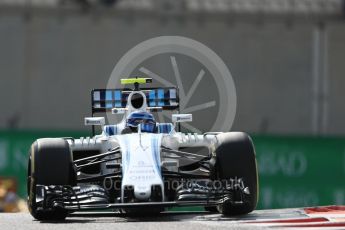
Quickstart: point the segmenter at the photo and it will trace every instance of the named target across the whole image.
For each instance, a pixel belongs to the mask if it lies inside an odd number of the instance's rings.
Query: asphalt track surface
[[[124,230],[158,230],[162,229],[167,230],[180,230],[184,229],[189,230],[218,229],[266,229],[268,228],[247,224],[240,223],[237,221],[272,218],[272,213],[261,211],[256,211],[245,216],[231,218],[222,216],[223,215],[204,212],[195,212],[191,213],[181,212],[177,212],[163,213],[155,216],[147,217],[127,217],[121,214],[107,213],[96,214],[92,213],[81,213],[73,214],[64,221],[62,222],[42,222],[34,220],[29,213],[0,213],[0,229],[3,230],[21,229],[26,230],[38,230],[43,229],[56,230],[60,229],[63,230],[76,229],[87,230],[110,229],[115,230],[119,229]],[[284,217],[284,215],[290,216],[292,214],[276,213],[273,215],[277,215],[280,217]]]

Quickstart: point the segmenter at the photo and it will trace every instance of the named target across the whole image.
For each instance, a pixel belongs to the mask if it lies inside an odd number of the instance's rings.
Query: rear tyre
[[[242,204],[235,204],[229,200],[223,202],[222,204],[218,205],[218,211],[225,215],[240,215],[249,213],[256,208],[258,195],[258,180],[257,167],[254,146],[250,137],[246,133],[238,132],[230,132],[217,135],[218,145],[216,149],[216,168],[217,178],[220,180],[227,180],[231,178],[243,178],[244,186],[249,188],[250,195],[246,196],[246,201]]]
[[[32,145],[29,152],[28,173],[27,181],[28,201],[28,207],[31,214],[36,220],[50,220],[54,221],[59,220],[64,220],[68,214],[68,210],[60,209],[46,210],[38,209],[36,202],[36,185],[68,185],[72,186],[76,184],[76,176],[72,161],[72,155],[67,141],[60,138],[45,138],[36,140]]]

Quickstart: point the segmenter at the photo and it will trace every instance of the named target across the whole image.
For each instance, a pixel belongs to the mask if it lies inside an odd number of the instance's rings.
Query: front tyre
[[[38,220],[64,220],[68,214],[68,211],[63,209],[58,209],[44,210],[37,207],[36,198],[36,185],[68,185],[73,186],[76,182],[76,176],[73,165],[72,156],[68,143],[66,140],[59,138],[45,138],[36,140],[32,145],[29,152],[28,173],[27,181],[28,201],[28,205],[29,211],[34,218]]]
[[[244,186],[249,188],[249,195],[246,195],[246,200],[242,203],[236,203],[229,199],[218,205],[218,211],[225,215],[240,215],[249,213],[256,208],[258,196],[258,177],[256,160],[254,146],[250,137],[246,133],[240,132],[230,132],[228,133],[223,133],[216,136],[218,143],[216,150],[216,168],[217,178],[222,181],[236,178],[240,178],[244,181]]]

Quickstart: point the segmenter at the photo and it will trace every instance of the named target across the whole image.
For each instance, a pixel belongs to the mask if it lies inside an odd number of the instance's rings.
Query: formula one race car
[[[164,110],[179,111],[178,89],[174,87],[162,88],[139,88],[140,84],[153,82],[151,78],[131,78],[120,80],[123,85],[134,85],[134,89],[96,89],[92,91],[92,117],[85,118],[85,125],[91,125],[95,133],[95,126],[100,126],[101,134],[90,137],[76,139],[68,137],[38,139],[31,145],[28,167],[27,189],[29,211],[34,218],[40,220],[61,220],[74,211],[111,209],[127,214],[149,214],[159,213],[169,207],[182,206],[202,206],[209,211],[219,212],[226,215],[237,215],[249,213],[256,208],[258,189],[258,178],[254,146],[249,136],[240,132],[208,132],[203,134],[179,132],[179,123],[192,121],[192,115],[176,113],[172,114],[172,123],[157,123],[152,112],[158,113]],[[122,121],[117,124],[105,125],[105,117],[95,117],[94,114],[107,112],[123,116]]]

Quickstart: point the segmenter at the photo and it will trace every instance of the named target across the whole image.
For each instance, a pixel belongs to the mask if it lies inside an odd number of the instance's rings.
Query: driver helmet
[[[140,123],[141,131],[144,132],[148,132],[152,133],[154,132],[156,127],[156,123],[153,115],[147,112],[132,112],[127,118],[126,122],[126,126],[131,128],[132,129],[137,129]]]

